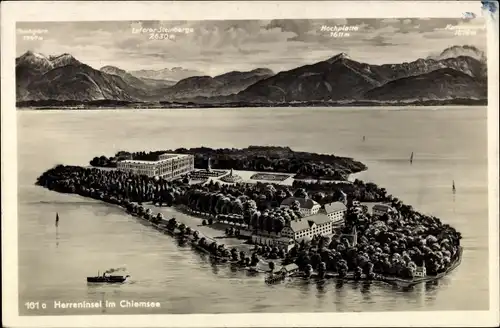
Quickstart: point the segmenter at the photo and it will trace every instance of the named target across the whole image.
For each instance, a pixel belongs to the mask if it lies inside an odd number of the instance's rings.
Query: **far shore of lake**
[[[301,101],[281,103],[277,103],[235,102],[231,103],[199,102],[199,103],[188,101],[169,102],[165,101],[155,102],[151,102],[108,100],[82,101],[64,100],[66,101],[50,100],[28,101],[18,101],[15,107],[19,110],[87,110],[146,109],[199,109],[222,108],[299,108],[310,107],[345,108],[368,107],[418,107],[441,106],[485,106],[489,103],[487,99],[460,99],[455,99],[430,100],[426,99],[401,101],[372,101],[368,100],[340,101]]]

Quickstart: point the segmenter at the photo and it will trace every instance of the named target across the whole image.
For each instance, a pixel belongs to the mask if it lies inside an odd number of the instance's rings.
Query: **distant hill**
[[[140,70],[130,71],[129,73],[139,78],[143,78],[157,80],[165,80],[173,82],[177,82],[183,79],[188,78],[194,76],[201,76],[206,75],[202,72],[197,70],[185,69],[181,67],[175,67],[171,69],[166,68],[159,70]]]
[[[118,76],[104,73],[94,69],[84,64],[63,66],[53,69],[36,79],[35,79],[28,85],[25,100],[55,99],[60,100],[78,100],[85,101],[105,99],[128,100],[137,100],[143,95],[142,91],[128,84]]]
[[[63,54],[59,56],[53,56],[47,57],[41,54],[35,53],[31,51],[28,51],[16,59],[16,91],[18,99],[26,96],[26,87],[33,81],[39,78],[50,70],[69,64],[81,64],[69,54]]]
[[[486,57],[485,53],[474,46],[469,45],[465,45],[461,46],[455,45],[444,49],[441,53],[437,55],[429,56],[428,59],[440,60],[444,59],[453,58],[464,56],[471,57],[481,62],[486,62]]]
[[[171,86],[175,84],[175,81],[165,80],[159,80],[147,78],[139,78],[128,72],[124,70],[117,67],[108,65],[101,68],[100,71],[104,72],[104,73],[116,75],[120,77],[127,83],[137,88],[142,89],[148,89],[163,88]]]
[[[172,86],[172,81],[148,79],[140,79],[123,70],[113,66],[105,66],[100,70],[96,70],[89,66],[82,63],[69,54],[49,57],[29,51],[16,59],[16,79],[17,101],[42,100],[57,100],[61,101],[70,100],[80,101],[107,100],[130,101],[148,100],[155,90]]]
[[[184,79],[167,89],[161,90],[163,100],[169,100],[188,99],[198,97],[203,97],[226,96],[237,93],[245,89],[249,86],[257,82],[272,76],[274,73],[268,69],[261,68],[245,72],[234,71],[213,77],[207,76],[196,76]]]
[[[479,99],[487,97],[487,91],[483,84],[473,77],[460,71],[449,68],[442,68],[428,73],[415,76],[406,77],[389,82],[379,87],[372,89],[365,93],[364,98],[367,100],[390,101],[413,100],[438,100],[458,98],[457,97]]]
[[[287,71],[281,72],[272,77],[256,83],[246,89],[238,94],[238,99],[245,101],[289,102],[296,101],[323,100],[333,100],[352,99],[370,89],[381,85],[381,79],[360,67],[357,62],[350,60],[347,55],[342,53],[327,60],[310,65],[300,67]]]
[[[126,83],[121,77],[96,70],[80,62],[68,54],[48,57],[29,51],[16,59],[16,78],[17,100],[42,100],[46,99],[86,101],[104,99],[129,100],[136,100],[144,97],[146,93],[137,87]]]
[[[306,106],[372,103],[419,103],[440,102],[457,104],[481,101],[487,98],[487,67],[485,54],[473,46],[453,46],[434,56],[405,63],[373,65],[356,61],[343,52],[326,60],[275,73],[264,67],[245,72],[233,71],[213,77],[203,75],[191,76],[175,81],[157,78],[174,71],[189,75],[194,72],[178,68],[170,70],[129,72],[114,66],[106,66],[98,70],[82,63],[69,54],[49,57],[29,51],[16,59],[16,86],[18,102],[63,101],[89,102],[94,101],[161,102],[161,106],[211,107],[216,106],[299,106]]]
[[[147,84],[141,79],[140,79],[125,71],[114,66],[105,66],[100,69],[100,71],[108,74],[115,75],[121,77],[124,81],[125,82],[137,88],[147,88]]]
[[[428,59],[420,59],[410,63],[377,65],[372,65],[351,60],[346,54],[342,53],[324,61],[279,73],[272,77],[254,84],[238,94],[238,101],[275,102],[285,102],[323,100],[323,101],[356,100],[363,99],[366,93],[373,89],[379,88],[392,81],[396,82],[403,78],[425,74],[433,71],[437,71],[433,76],[439,75],[442,68],[449,68],[468,75],[476,83],[486,86],[486,73],[485,64],[473,58],[464,56],[440,60]],[[450,94],[458,98],[467,98],[466,94],[461,94],[461,88],[452,87],[446,94]],[[400,98],[397,94],[394,98]]]

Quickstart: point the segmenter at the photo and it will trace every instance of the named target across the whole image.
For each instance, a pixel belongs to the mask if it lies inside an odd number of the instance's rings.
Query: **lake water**
[[[488,310],[488,287],[487,113],[486,107],[445,107],[437,109],[351,109],[295,108],[180,110],[38,111],[18,111],[19,278],[20,314],[105,314],[162,313],[318,312],[446,310]],[[462,232],[465,250],[461,267],[433,286],[418,286],[412,291],[400,291],[382,284],[347,284],[338,287],[333,281],[322,284],[293,281],[274,286],[266,286],[263,276],[250,277],[227,266],[214,266],[190,248],[178,246],[174,239],[139,223],[135,218],[125,215],[121,209],[77,196],[59,194],[33,185],[36,178],[44,171],[57,164],[86,165],[91,158],[100,154],[112,155],[119,150],[132,151],[201,147],[246,147],[250,145],[283,145],[298,150],[349,156],[363,161],[370,168],[358,176],[377,183],[418,210],[436,215]],[[85,279],[99,270],[125,265],[132,276],[131,282],[118,286],[88,286]],[[53,309],[53,301],[71,302],[85,300],[115,301],[118,306],[104,309]],[[162,308],[137,309],[120,308],[119,300],[159,301]],[[29,301],[47,302],[46,310],[26,310],[24,304]],[[56,211],[62,217],[58,230],[53,226]],[[451,189],[453,179],[458,192],[453,197]],[[415,153],[412,167],[408,162],[411,151]]]

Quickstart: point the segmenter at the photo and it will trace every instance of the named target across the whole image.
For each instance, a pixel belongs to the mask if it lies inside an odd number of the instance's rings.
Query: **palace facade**
[[[165,153],[159,156],[157,161],[124,160],[117,162],[117,169],[121,171],[135,173],[133,174],[145,175],[149,177],[157,176],[169,180],[176,179],[194,170],[194,155]]]

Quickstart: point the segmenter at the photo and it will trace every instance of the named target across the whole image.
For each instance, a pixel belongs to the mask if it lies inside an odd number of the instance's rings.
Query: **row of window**
[[[118,165],[118,169],[130,171],[136,174],[151,176],[162,176],[166,178],[176,177],[186,173],[194,169],[194,165],[187,166],[183,166],[180,170],[172,171],[171,167],[166,166],[154,167],[142,166],[144,165],[131,164],[133,165]]]
[[[141,169],[132,169],[132,172],[139,175],[145,175],[149,176],[154,174],[154,171]]]
[[[320,234],[329,234],[332,232],[332,228],[331,224],[327,223],[320,226],[315,226],[314,228],[302,231],[300,231],[295,233],[295,239],[308,236],[313,237],[311,236],[319,233]]]
[[[154,169],[154,166],[151,164],[145,164],[127,163],[123,163],[119,162],[117,165],[118,168],[138,169],[147,170]]]
[[[165,164],[154,165],[156,166],[150,165],[142,165],[130,163],[120,163],[116,166],[119,168],[126,169],[131,169],[152,170],[156,170],[160,169],[167,170],[178,169],[179,167],[183,170],[190,169],[194,169],[194,165],[187,165],[171,167],[173,166],[169,164],[165,165]]]

